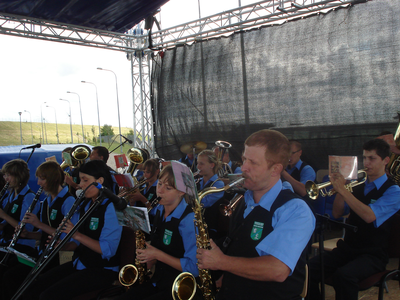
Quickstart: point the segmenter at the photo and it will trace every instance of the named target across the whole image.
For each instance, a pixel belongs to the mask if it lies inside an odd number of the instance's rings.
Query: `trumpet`
[[[322,197],[331,196],[337,192],[333,189],[329,190],[325,189],[332,184],[330,181],[319,184],[315,184],[314,182],[309,180],[310,181],[307,181],[305,185],[306,191],[308,195],[312,200],[316,200],[320,194]],[[351,181],[351,182],[345,185],[345,187],[348,191],[353,192],[354,187],[364,183],[367,179],[367,174],[365,170],[359,170],[357,175],[363,174],[362,178],[355,181]]]
[[[138,191],[140,191],[140,187],[144,184],[145,184],[147,179],[145,177],[136,184],[134,186],[127,189],[121,191],[117,196],[121,198],[124,198],[129,195],[136,193]]]
[[[223,216],[230,217],[236,208],[239,203],[244,197],[244,195],[238,194],[230,201],[228,205],[222,204],[220,204],[220,208],[219,206],[220,211]]]

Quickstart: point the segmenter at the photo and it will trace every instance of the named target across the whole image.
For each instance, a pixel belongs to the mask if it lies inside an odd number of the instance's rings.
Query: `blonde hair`
[[[214,163],[213,171],[215,175],[221,167],[221,163],[217,158],[217,157],[213,151],[207,149],[202,151],[197,155],[200,156],[207,157],[208,162],[210,163]]]

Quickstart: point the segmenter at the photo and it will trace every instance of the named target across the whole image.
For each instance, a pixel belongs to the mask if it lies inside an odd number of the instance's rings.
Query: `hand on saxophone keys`
[[[220,248],[216,245],[212,239],[210,239],[210,249],[198,248],[196,257],[198,261],[198,267],[201,269],[219,270],[220,269],[218,264],[222,261],[224,255]]]

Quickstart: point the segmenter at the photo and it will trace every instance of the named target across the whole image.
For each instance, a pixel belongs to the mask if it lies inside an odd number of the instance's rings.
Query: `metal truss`
[[[154,50],[164,49],[217,37],[229,35],[235,32],[253,29],[258,27],[279,24],[299,18],[362,2],[367,0],[269,0],[256,3],[227,11],[170,28],[161,30],[151,33],[151,40],[149,36],[149,32],[145,35],[139,25],[135,28],[124,34],[84,27],[19,16],[0,13],[0,34],[10,35],[72,44],[106,49],[125,52],[131,63],[133,98],[133,124],[135,147],[146,148],[154,158],[154,138],[152,112],[150,97],[150,81],[151,55]]]
[[[253,29],[263,26],[279,24],[292,20],[319,13],[324,13],[336,8],[367,1],[368,0],[325,0],[321,1],[317,0],[271,0],[269,1],[261,1],[250,5],[244,6],[190,22],[185,23],[181,25],[157,31],[152,34],[153,46],[159,48],[169,48],[184,44],[190,44],[194,42],[229,35],[235,32]]]

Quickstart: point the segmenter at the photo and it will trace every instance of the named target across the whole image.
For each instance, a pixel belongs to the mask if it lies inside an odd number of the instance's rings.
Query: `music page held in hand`
[[[180,162],[176,161],[171,161],[171,163],[175,179],[175,183],[177,188],[177,190],[181,191],[189,195],[189,196],[196,197],[197,195],[197,191],[195,181],[192,173],[190,169],[184,164]]]
[[[358,165],[357,156],[329,156],[329,175],[331,175],[335,173],[340,173],[344,178],[348,180],[357,179],[358,177]]]

